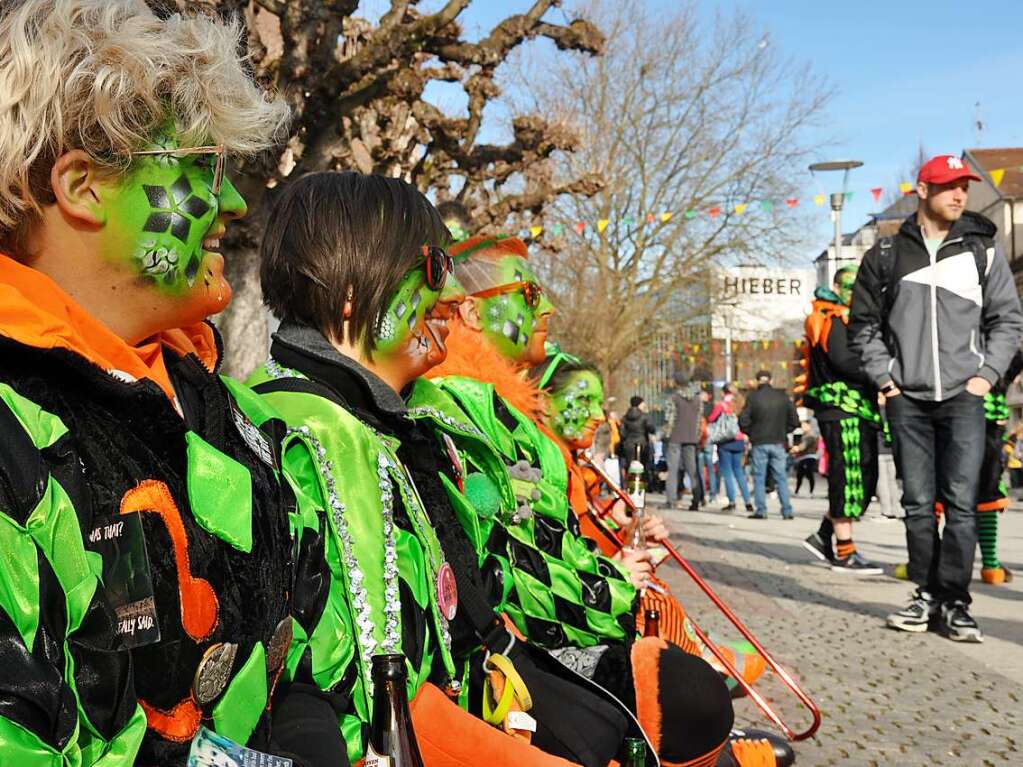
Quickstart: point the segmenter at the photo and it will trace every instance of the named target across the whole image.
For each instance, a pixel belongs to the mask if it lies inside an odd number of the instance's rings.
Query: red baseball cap
[[[974,181],[981,181],[980,177],[971,172],[959,157],[952,155],[939,155],[932,158],[922,166],[918,174],[918,182],[938,184],[943,184],[964,178]]]

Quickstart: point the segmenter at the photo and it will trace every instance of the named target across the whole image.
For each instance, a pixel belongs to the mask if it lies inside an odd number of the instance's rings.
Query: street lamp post
[[[834,226],[834,247],[833,252],[829,254],[825,287],[830,286],[837,270],[837,264],[841,259],[842,240],[841,215],[849,171],[863,165],[862,161],[850,160],[843,160],[814,163],[809,166],[811,173],[822,171],[843,171],[842,191],[830,194],[830,201]]]
[[[726,312],[721,313],[725,320],[725,381],[730,384],[734,379],[733,336],[733,313],[737,303],[737,297],[728,297],[723,300],[716,301],[718,310],[725,308]]]

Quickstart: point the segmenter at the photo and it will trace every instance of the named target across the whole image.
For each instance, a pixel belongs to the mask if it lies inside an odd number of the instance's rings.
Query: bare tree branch
[[[652,339],[669,331],[677,334],[685,323],[708,310],[710,268],[742,260],[776,260],[802,236],[800,216],[761,208],[757,201],[792,197],[789,178],[811,149],[801,139],[803,129],[818,116],[830,93],[820,81],[759,44],[763,37],[743,15],[721,16],[709,24],[701,24],[693,6],[684,7],[666,17],[648,12],[639,0],[596,0],[588,16],[609,35],[605,55],[598,58],[566,57],[522,63],[517,75],[519,84],[534,83],[543,72],[545,89],[516,88],[516,109],[536,112],[557,123],[577,126],[578,141],[570,152],[558,152],[554,180],[593,173],[603,179],[603,187],[593,196],[562,196],[530,223],[543,223],[542,252],[535,257],[556,304],[555,336],[569,349],[598,364],[614,390],[615,378]],[[574,230],[579,221],[587,223],[580,236]],[[735,209],[739,203],[748,204],[740,216]]]
[[[239,167],[251,214],[225,240],[229,275],[237,287],[231,307],[219,321],[227,336],[228,370],[243,375],[265,356],[265,318],[260,305],[255,252],[263,222],[262,197],[300,173],[328,168],[350,169],[403,177],[440,199],[457,194],[484,228],[497,231],[509,225],[509,218],[541,216],[545,206],[562,194],[593,194],[601,184],[591,171],[554,176],[553,163],[578,144],[578,136],[568,125],[533,112],[512,113],[510,140],[504,144],[482,141],[486,108],[501,92],[495,79],[503,62],[526,41],[542,37],[551,40],[559,50],[590,54],[602,52],[605,38],[592,22],[577,20],[561,26],[543,18],[558,0],[534,0],[524,12],[507,16],[479,41],[465,40],[458,19],[473,0],[448,0],[435,12],[422,12],[416,0],[394,0],[376,23],[356,16],[358,0],[148,0],[154,9],[204,12],[245,18],[248,27],[250,60],[257,79],[284,94],[293,110],[292,135],[277,154]],[[449,115],[423,98],[427,87],[437,82],[459,85],[469,101],[464,112]]]

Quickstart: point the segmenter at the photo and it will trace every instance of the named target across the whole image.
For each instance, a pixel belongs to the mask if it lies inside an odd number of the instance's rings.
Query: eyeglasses
[[[216,159],[211,190],[215,196],[220,194],[225,169],[226,159],[225,149],[223,145],[143,150],[130,152],[130,156],[160,156],[164,155],[180,159],[180,158],[193,155],[216,155]]]
[[[517,281],[475,292],[472,295],[479,298],[487,298],[515,292],[521,290],[527,306],[534,309],[539,306],[540,301],[543,294],[543,288],[538,283],[531,281]]]
[[[430,290],[438,292],[443,289],[448,275],[453,272],[454,268],[453,258],[441,247],[424,245],[421,250],[425,260],[426,285]]]

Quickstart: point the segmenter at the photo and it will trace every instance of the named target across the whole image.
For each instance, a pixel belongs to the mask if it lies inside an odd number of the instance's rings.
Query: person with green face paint
[[[708,663],[659,637],[636,638],[635,620],[639,587],[650,581],[649,553],[640,550],[614,560],[599,553],[595,542],[585,537],[569,499],[572,486],[571,459],[547,423],[546,394],[524,376],[528,367],[545,362],[547,325],[553,311],[527,259],[526,245],[514,237],[473,237],[453,247],[456,274],[471,299],[462,304],[450,327],[448,358],[428,376],[466,412],[475,426],[490,441],[513,481],[515,500],[510,507],[477,501],[477,548],[485,572],[499,573],[505,612],[527,638],[549,649],[559,660],[628,701],[664,765],[712,762],[719,756],[730,765],[729,730],[733,716],[725,683]],[[585,440],[602,394],[598,379],[585,376],[574,380],[574,388],[550,415],[574,439]],[[476,471],[489,474],[494,486],[502,471],[477,463]]]
[[[852,537],[852,523],[865,512],[875,492],[878,479],[878,441],[881,422],[877,404],[877,391],[862,370],[859,359],[848,347],[847,325],[857,267],[851,264],[838,270],[834,279],[833,290],[818,296],[805,323],[809,362],[805,404],[814,410],[828,454],[828,488],[829,508],[821,523],[819,530],[806,538],[803,546],[817,557],[828,562],[835,572],[865,575],[882,574],[882,568],[868,561],[856,550]]]
[[[595,541],[606,555],[613,556],[623,547],[608,533],[605,524],[595,520],[590,507],[599,501],[600,480],[586,467],[577,461],[578,451],[591,449],[597,427],[604,419],[602,406],[604,395],[603,381],[596,368],[559,349],[556,344],[548,343],[548,357],[543,365],[533,369],[530,374],[548,395],[549,407],[548,423],[552,432],[564,445],[570,473],[570,499],[584,535]],[[704,659],[724,674],[723,668],[695,633],[684,609],[665,582],[650,573],[649,587],[641,592],[639,607],[636,611],[637,624],[644,622],[647,611],[654,610],[659,614],[658,636],[688,652]],[[738,645],[723,645],[719,648],[729,655],[732,663],[750,684],[754,684],[766,669],[763,659],[750,648]],[[644,522],[644,536],[653,550],[670,535],[662,518],[647,512]],[[610,515],[619,532],[628,528],[631,521],[616,505],[610,508]],[[740,696],[744,690],[727,674],[726,682],[733,696]],[[578,487],[583,493],[573,492]]]
[[[568,373],[563,380],[552,387],[550,399],[551,416],[550,425],[555,434],[561,438],[570,449],[588,448],[592,443],[597,429],[605,419],[603,408],[604,394],[603,386],[599,373],[592,369],[580,369]]]
[[[247,388],[219,374],[222,344],[208,317],[224,308],[232,297],[218,243],[230,223],[246,213],[245,203],[224,172],[226,158],[270,148],[288,116],[286,104],[269,98],[252,82],[238,54],[243,29],[203,17],[157,16],[140,0],[25,0],[0,9],[0,74],[6,104],[0,111],[0,510],[0,763],[30,767],[184,766],[192,746],[224,739],[315,767],[343,764],[345,750],[327,697],[319,696],[328,716],[310,714],[299,658],[304,615],[323,600],[322,542],[304,524],[289,481],[279,468],[282,421]],[[302,720],[303,735],[295,750],[281,742],[274,724]]]
[[[477,449],[490,450],[456,405],[418,377],[445,359],[449,320],[464,296],[445,250],[447,232],[435,209],[415,188],[399,179],[332,172],[311,174],[291,183],[275,205],[263,240],[261,273],[265,302],[282,321],[265,364],[249,380],[266,402],[284,415],[295,443],[283,462],[305,495],[315,500],[328,541],[331,605],[343,605],[354,618],[354,632],[336,627],[336,618],[327,612],[311,634],[309,663],[325,691],[339,684],[349,690],[349,705],[338,712],[352,762],[362,757],[373,708],[370,663],[373,653],[405,653],[408,669],[408,691],[418,744],[428,767],[508,766],[567,767],[566,758],[589,767],[603,767],[617,752],[625,733],[625,718],[614,706],[580,687],[542,671],[508,631],[492,607],[475,552],[460,522],[467,510],[453,439],[470,439]],[[316,673],[334,658],[343,659],[341,676]],[[600,733],[576,751],[573,731]],[[533,721],[532,746],[520,737]]]

